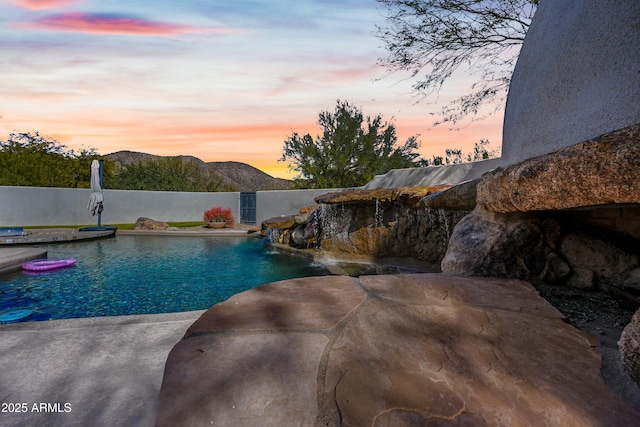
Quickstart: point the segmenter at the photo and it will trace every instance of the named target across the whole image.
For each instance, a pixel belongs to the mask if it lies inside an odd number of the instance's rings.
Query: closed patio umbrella
[[[98,227],[101,227],[101,214],[103,210],[103,198],[101,184],[102,186],[101,177],[102,179],[101,162],[93,159],[91,167],[91,188],[92,192],[87,207],[93,216],[98,215]]]

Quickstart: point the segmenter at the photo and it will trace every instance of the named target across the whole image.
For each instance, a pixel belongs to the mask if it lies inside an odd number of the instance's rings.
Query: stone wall
[[[104,189],[103,194],[105,200],[102,224],[134,223],[138,217],[148,217],[164,221],[201,221],[204,211],[214,206],[231,208],[236,221],[240,222],[240,192],[179,192],[116,190]],[[91,189],[49,188],[10,186],[0,186],[0,226],[76,225],[91,224],[97,221],[86,208],[91,193]],[[330,189],[316,190],[286,190],[260,191],[256,193],[256,215],[258,224],[265,219],[298,211],[300,208],[314,203],[314,197],[334,190]]]
[[[240,208],[239,203],[239,193],[235,192],[226,193],[220,192],[177,192],[110,190],[103,190],[104,202],[104,210],[102,214],[102,224],[134,223],[139,217],[149,217],[164,221],[201,221],[204,211],[214,206],[218,206],[231,208],[234,216],[239,219]],[[74,225],[95,224],[98,216],[92,216],[86,207],[91,194],[91,189],[50,188],[7,186],[0,186],[0,226]]]

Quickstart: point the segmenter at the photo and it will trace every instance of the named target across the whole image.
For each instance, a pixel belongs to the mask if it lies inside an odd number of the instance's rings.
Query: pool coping
[[[116,235],[140,235],[179,236],[223,236],[236,237],[240,236],[253,237],[260,237],[258,233],[253,232],[253,233],[246,230],[228,229],[230,230],[212,230],[208,231],[202,230],[117,230]]]
[[[0,246],[5,247],[23,246],[61,243],[109,238],[115,236],[116,228],[112,227],[101,229],[55,228],[45,228],[41,229],[24,231],[21,235],[7,236],[0,237]]]
[[[192,311],[152,314],[109,316],[90,317],[62,319],[41,321],[32,321],[9,323],[0,325],[0,332],[7,331],[31,331],[52,330],[75,329],[97,327],[110,327],[137,324],[170,322],[188,320],[195,320],[207,310],[195,310]]]

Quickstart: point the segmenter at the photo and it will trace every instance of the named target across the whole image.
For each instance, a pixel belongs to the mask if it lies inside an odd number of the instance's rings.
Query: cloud
[[[162,133],[168,133],[178,135],[182,138],[186,135],[190,137],[202,137],[206,140],[221,140],[225,141],[234,140],[248,140],[258,138],[263,138],[274,137],[283,140],[292,133],[292,128],[299,127],[310,127],[308,123],[295,125],[279,123],[272,123],[266,124],[257,123],[259,124],[221,126],[195,125],[181,125],[174,127],[162,127]]]
[[[78,2],[78,0],[14,0],[14,3],[21,7],[26,8],[32,10],[41,10],[45,9],[54,8],[64,7],[71,4]]]
[[[146,20],[124,15],[102,14],[66,13],[44,17],[32,22],[27,22],[15,24],[21,28],[40,29],[64,32],[72,32],[94,34],[108,34],[150,36],[169,36],[190,33],[205,33],[224,34],[237,33],[237,30],[221,28],[216,28],[182,25]]]
[[[330,72],[330,76],[334,79],[340,81],[350,81],[354,80],[356,81],[364,79],[372,79],[375,75],[375,69],[371,66],[369,67],[348,68],[332,71],[334,72]]]

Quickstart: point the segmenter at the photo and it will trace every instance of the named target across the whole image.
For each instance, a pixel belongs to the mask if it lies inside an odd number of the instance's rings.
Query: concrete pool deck
[[[201,315],[202,311],[191,312],[155,315],[124,316],[17,323],[0,326],[0,375],[2,383],[0,390],[0,402],[5,405],[21,404],[18,408],[14,406],[3,406],[0,415],[0,426],[38,425],[43,426],[154,426],[158,395],[167,356],[172,347],[180,340],[190,325]],[[17,410],[27,410],[18,414]]]

